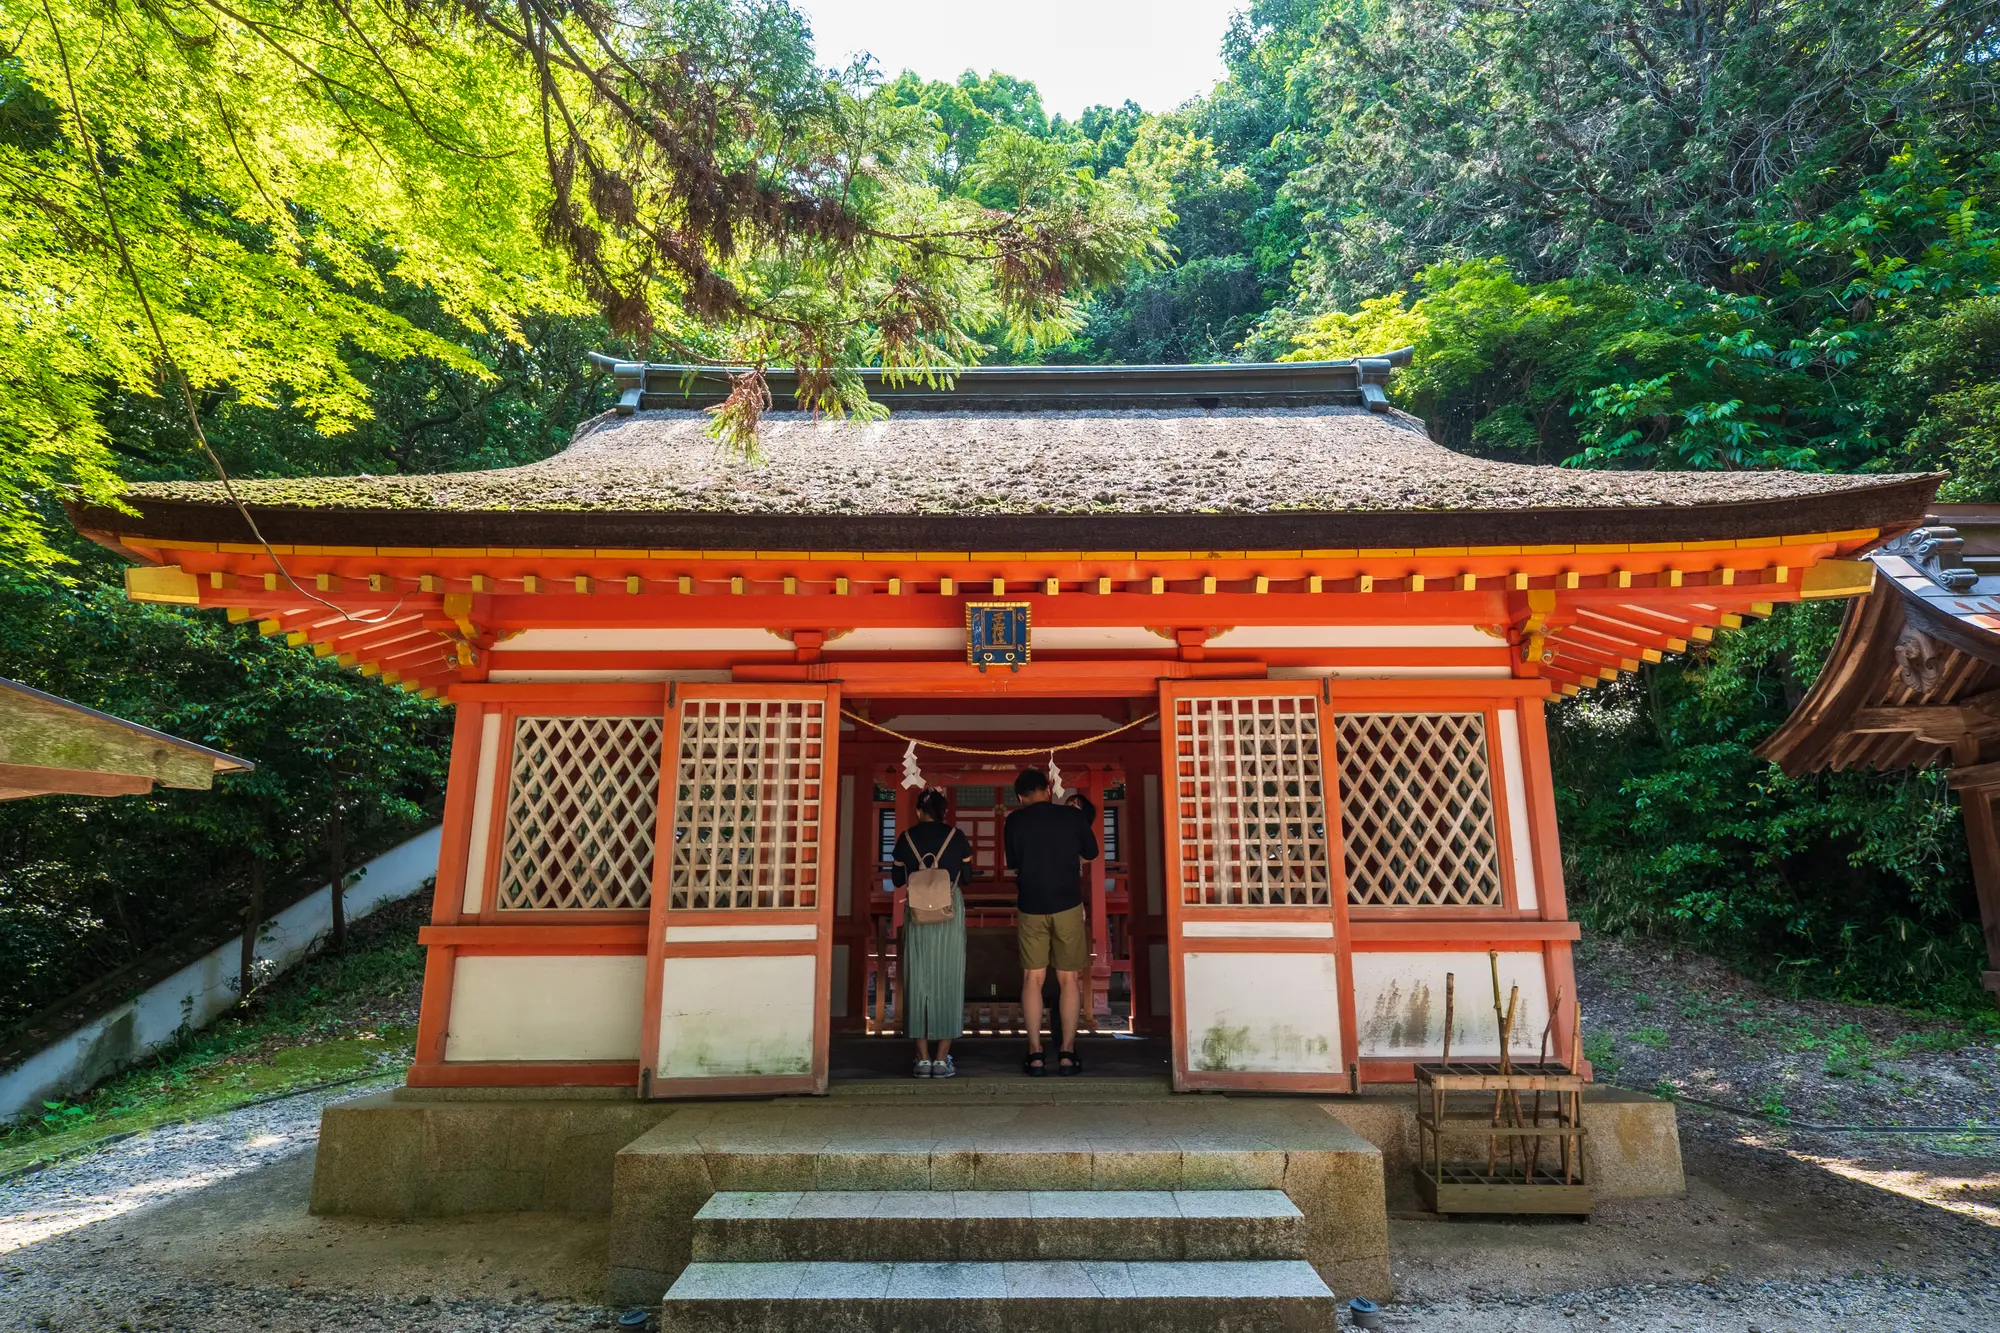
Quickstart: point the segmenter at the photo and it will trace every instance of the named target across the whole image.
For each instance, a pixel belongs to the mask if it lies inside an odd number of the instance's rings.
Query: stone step
[[[1305,1217],[1305,1259],[1339,1291],[1383,1300],[1389,1295],[1388,1229],[1380,1151],[1312,1102],[1288,1098],[1203,1097],[1085,1104],[893,1104],[795,1097],[760,1103],[713,1101],[686,1104],[618,1151],[614,1168],[608,1290],[615,1301],[652,1306],[692,1260],[695,1214],[718,1192],[1282,1191]],[[874,1252],[865,1257],[885,1261],[923,1257]]]
[[[1117,1328],[1143,1328],[1151,1333],[1329,1333],[1336,1327],[1336,1299],[1309,1263],[1292,1261],[871,1263],[693,1263],[665,1294],[661,1333],[916,1333],[920,1330],[947,1330],[951,1333],[1104,1333]]]
[[[694,1218],[692,1251],[695,1261],[730,1263],[778,1262],[1107,1260],[1154,1261],[1288,1260],[1306,1257],[1307,1225],[1302,1213],[1281,1190],[1119,1191],[825,1191],[719,1192],[707,1200]]]

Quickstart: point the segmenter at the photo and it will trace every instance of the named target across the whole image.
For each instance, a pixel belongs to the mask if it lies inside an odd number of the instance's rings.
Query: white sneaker
[[[932,1070],[931,1077],[940,1079],[954,1077],[956,1072],[954,1058],[948,1055],[942,1059],[932,1062]]]
[[[925,1059],[915,1061],[914,1070],[914,1078],[926,1079],[934,1077],[937,1066],[937,1062]]]

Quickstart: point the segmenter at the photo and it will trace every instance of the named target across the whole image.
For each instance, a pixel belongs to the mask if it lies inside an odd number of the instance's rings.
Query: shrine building
[[[1587,471],[1487,461],[1444,449],[1383,397],[1399,355],[1315,364],[971,369],[949,389],[867,383],[890,416],[858,425],[778,412],[763,420],[755,463],[732,456],[709,432],[730,378],[714,369],[616,363],[619,402],[552,458],[519,468],[438,475],[237,481],[257,534],[217,483],[135,484],[126,509],[76,507],[77,527],[130,559],[133,598],[213,608],[386,682],[457,706],[413,1089],[600,1088],[646,1099],[827,1092],[834,1044],[894,1035],[897,982],[886,860],[914,802],[903,764],[909,750],[975,844],[968,1030],[1008,1032],[1020,976],[1007,963],[1013,898],[996,839],[1016,771],[1055,758],[1066,785],[1095,798],[1104,853],[1090,868],[1092,1026],[1157,1041],[1174,1089],[1339,1093],[1408,1079],[1443,1044],[1443,977],[1481,996],[1492,949],[1522,1004],[1516,1048],[1572,1050],[1575,988],[1544,706],[1797,599],[1866,592],[1865,552],[1922,520],[1937,477]],[[1459,1004],[1452,1049],[1468,1058],[1499,1053],[1484,1001]]]

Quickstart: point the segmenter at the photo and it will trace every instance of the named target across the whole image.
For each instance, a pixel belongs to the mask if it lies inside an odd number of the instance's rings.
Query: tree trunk
[[[329,858],[331,929],[330,942],[333,950],[340,951],[345,948],[347,929],[344,906],[345,853],[344,840],[344,814],[337,805],[333,812],[329,830]]]
[[[264,912],[265,874],[266,859],[260,854],[253,857],[250,868],[249,900],[245,908],[240,957],[239,982],[239,1000],[247,1000],[252,989],[257,937]]]

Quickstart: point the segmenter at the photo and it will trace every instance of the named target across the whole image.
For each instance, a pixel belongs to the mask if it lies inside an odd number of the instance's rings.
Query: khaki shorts
[[[1080,972],[1089,965],[1089,946],[1083,907],[1079,905],[1056,914],[1017,914],[1017,935],[1020,961],[1024,972],[1052,967],[1059,971]]]

